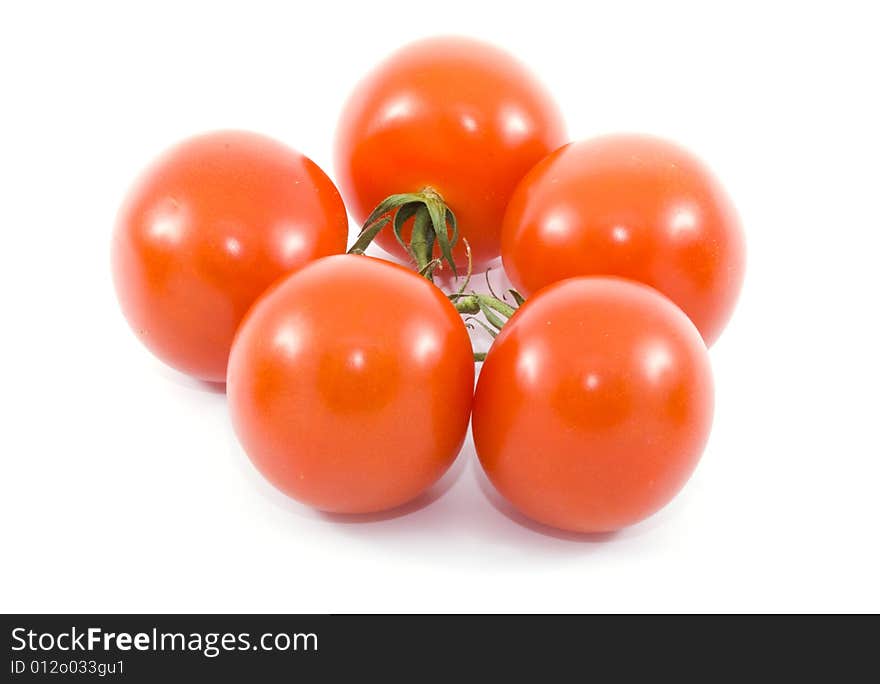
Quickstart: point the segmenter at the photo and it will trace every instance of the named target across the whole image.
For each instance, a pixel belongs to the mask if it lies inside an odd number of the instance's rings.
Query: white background
[[[3,2],[0,16],[0,275],[2,287],[0,475],[0,610],[24,611],[880,611],[879,278],[880,249],[880,43],[871,3],[772,3],[482,2],[361,3],[27,3]],[[541,75],[563,106],[573,139],[611,131],[644,131],[671,137],[696,150],[716,170],[739,206],[747,231],[750,264],[737,314],[711,355],[717,380],[716,422],[708,448],[692,481],[671,505],[648,521],[605,540],[586,540],[539,530],[506,511],[480,475],[471,443],[431,497],[395,515],[353,520],[320,515],[282,497],[259,477],[232,436],[223,396],[164,367],[143,350],[118,313],[109,273],[109,240],[115,212],[134,174],[165,147],[187,135],[219,127],[244,127],[273,135],[305,152],[330,172],[332,132],[341,103],[366,68],[409,37],[451,32],[483,37],[515,53]]]

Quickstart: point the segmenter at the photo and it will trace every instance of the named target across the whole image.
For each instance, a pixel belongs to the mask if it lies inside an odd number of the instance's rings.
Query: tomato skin
[[[609,532],[645,519],[672,499],[692,473],[708,438],[713,412],[713,385],[708,354],[696,328],[673,303],[649,287],[624,279],[591,277],[569,279],[549,286],[527,301],[504,328],[491,347],[480,374],[475,395],[472,422],[476,450],[484,470],[500,493],[524,514],[547,525],[576,532]]]
[[[349,226],[343,202],[331,180],[309,158],[267,137],[243,131],[220,131],[193,137],[170,149],[146,170],[128,196],[118,216],[113,238],[112,259],[114,282],[122,310],[138,337],[157,357],[178,370],[203,380],[221,382],[225,379],[228,353],[236,328],[251,304],[273,281],[319,257],[345,251]]]
[[[354,218],[362,223],[377,204],[390,195],[431,187],[439,192],[456,215],[461,234],[470,242],[475,266],[479,268],[500,255],[500,231],[504,210],[517,182],[540,159],[567,140],[561,112],[544,88],[524,67],[504,51],[472,39],[445,37],[417,41],[392,54],[360,83],[343,109],[336,133],[336,176]],[[383,231],[377,241],[385,250],[402,259],[408,258],[390,231]],[[462,242],[454,253],[457,264],[467,263]]]
[[[614,135],[568,144],[541,161],[520,183],[508,207],[504,221],[502,251],[504,269],[516,287],[526,295],[552,282],[579,275],[615,275],[652,285],[679,305],[698,327],[708,346],[717,339],[731,316],[742,285],[745,268],[745,242],[738,215],[723,189],[704,165],[680,146],[660,139],[637,135]]]
[[[428,281],[403,267],[366,256],[343,255],[325,258],[284,279],[262,297],[247,316],[236,337],[230,359],[227,389],[234,429],[253,463],[271,483],[294,499],[328,512],[363,513],[392,508],[416,497],[441,476],[456,458],[466,433],[472,403],[474,366],[470,341],[461,318],[443,293]]]

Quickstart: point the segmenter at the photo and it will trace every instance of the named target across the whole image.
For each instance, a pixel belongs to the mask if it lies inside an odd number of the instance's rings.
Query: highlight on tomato
[[[225,380],[228,354],[236,328],[251,304],[273,281],[322,256],[345,251],[349,224],[343,202],[333,183],[318,166],[302,154],[268,137],[244,131],[220,131],[192,137],[171,148],[147,169],[131,191],[119,213],[113,236],[112,262],[115,287],[123,313],[140,340],[166,364],[202,380],[221,382]]]
[[[373,209],[389,197],[398,199],[385,205],[386,212],[415,199],[436,199],[452,212],[458,222],[449,231],[460,231],[461,238],[451,257],[461,270],[467,262],[463,240],[470,244],[474,269],[479,269],[500,255],[500,233],[504,210],[517,183],[535,163],[567,140],[561,111],[541,84],[522,64],[502,50],[475,40],[457,37],[439,37],[415,42],[392,54],[361,81],[341,112],[335,140],[336,174],[346,202],[358,222],[364,224]],[[407,221],[397,237],[390,230],[379,233],[377,241],[385,250],[402,259],[412,258],[405,248],[419,214],[405,213]],[[443,234],[434,235],[429,226],[429,247],[437,257],[444,251]],[[445,228],[434,217],[433,228],[441,234]]]
[[[578,275],[608,275],[625,277],[651,285],[674,301],[693,320],[708,346],[718,338],[731,316],[743,282],[745,267],[745,241],[739,218],[728,195],[708,168],[688,151],[666,140],[642,135],[611,135],[565,145],[537,164],[520,182],[505,213],[502,241],[503,267],[513,283],[525,296],[553,282]]]
[[[707,350],[696,328],[680,309],[656,290],[638,283],[617,278],[579,277],[552,284],[527,301],[502,330],[489,351],[479,377],[474,402],[472,426],[477,455],[492,484],[513,506],[530,518],[550,526],[576,532],[607,532],[637,523],[667,504],[687,481],[698,462],[709,435],[713,412],[713,384]]]
[[[454,461],[463,443],[469,420],[473,394],[474,364],[469,336],[455,307],[434,284],[404,267],[366,256],[344,255],[321,259],[275,285],[256,303],[243,322],[231,350],[227,386],[231,416],[238,438],[257,469],[278,489],[301,502],[327,512],[367,513],[393,508],[417,497],[439,478]]]

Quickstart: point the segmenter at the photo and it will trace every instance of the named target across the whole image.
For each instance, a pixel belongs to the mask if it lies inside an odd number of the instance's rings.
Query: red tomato
[[[139,338],[155,355],[178,370],[208,381],[224,381],[230,345],[239,322],[254,300],[276,279],[322,256],[344,251],[347,240],[347,217],[341,198],[331,180],[310,159],[272,139],[246,132],[216,132],[188,139],[165,153],[143,175],[121,208],[114,234],[112,256],[115,287],[124,313]]]
[[[468,425],[473,392],[474,364],[468,333],[454,307],[437,287],[418,275],[399,266],[365,256],[342,255],[322,259],[276,285],[252,308],[236,337],[230,358],[227,390],[234,427],[252,462],[273,485],[301,502],[326,511],[360,513],[389,509],[416,497],[441,476],[459,453]]]
[[[375,206],[389,195],[433,187],[455,213],[461,234],[469,241],[477,268],[500,255],[500,232],[504,210],[517,182],[537,161],[566,141],[565,129],[559,109],[537,80],[507,53],[491,46],[466,38],[432,38],[404,47],[381,64],[360,83],[343,110],[336,136],[336,170],[341,189],[356,219],[362,223]],[[380,234],[377,241],[387,251],[403,259],[406,255],[389,229]],[[457,264],[467,262],[461,240],[455,254]]]
[[[507,210],[503,227],[502,252],[504,267],[514,285],[526,295],[560,279],[580,275],[615,275],[644,282],[664,293],[687,313],[709,345],[717,339],[733,311],[743,280],[745,265],[745,244],[738,216],[727,195],[705,166],[685,150],[669,142],[647,136],[617,135],[568,144],[541,161],[520,183]]]
[[[574,278],[549,286],[527,301],[506,325],[491,348],[480,373],[473,407],[473,432],[478,456],[489,478],[505,498],[526,515],[547,525],[579,532],[611,531],[643,520],[671,500],[694,470],[709,435],[713,409],[713,387],[708,354],[696,328],[673,303],[649,287],[620,278]]]

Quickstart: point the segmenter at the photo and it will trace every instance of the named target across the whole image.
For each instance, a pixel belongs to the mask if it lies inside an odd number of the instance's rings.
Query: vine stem
[[[516,308],[493,296],[471,292],[467,293],[449,295],[458,312],[464,314],[477,314],[483,311],[483,307],[487,307],[509,319],[516,312]]]

